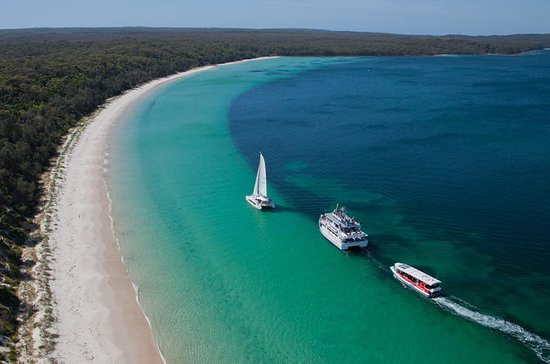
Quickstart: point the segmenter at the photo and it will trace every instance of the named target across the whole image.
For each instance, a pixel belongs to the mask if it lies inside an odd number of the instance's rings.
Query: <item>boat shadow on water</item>
[[[350,257],[361,257],[372,258],[372,254],[370,250],[370,247],[363,248],[357,247],[352,247],[345,250],[340,251]],[[370,241],[369,244],[370,246]]]
[[[262,213],[274,213],[272,214],[287,213],[289,212],[294,213],[301,213],[301,210],[298,209],[294,207],[276,204],[276,208],[262,209]]]

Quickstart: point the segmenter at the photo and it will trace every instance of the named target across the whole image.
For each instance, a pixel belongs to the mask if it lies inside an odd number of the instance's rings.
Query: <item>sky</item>
[[[310,0],[91,0],[0,0],[0,29],[43,27],[108,27],[131,26],[166,27],[280,28],[297,28],[381,32],[407,34],[456,34],[479,35],[526,33],[550,33],[550,0]]]

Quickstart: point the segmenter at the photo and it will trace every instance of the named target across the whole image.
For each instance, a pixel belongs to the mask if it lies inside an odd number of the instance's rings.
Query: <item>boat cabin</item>
[[[441,289],[440,285],[441,281],[417,269],[406,264],[400,263],[396,263],[393,267],[395,270],[394,274],[397,274],[399,279],[408,285],[412,286],[412,287],[429,297],[433,297],[440,294]]]

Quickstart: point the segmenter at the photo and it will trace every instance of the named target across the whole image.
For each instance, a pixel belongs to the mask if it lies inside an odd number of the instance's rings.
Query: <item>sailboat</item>
[[[259,164],[253,191],[252,195],[246,196],[246,199],[251,205],[260,210],[268,208],[274,208],[275,206],[271,199],[267,195],[267,187],[266,172],[265,161],[263,156],[261,152],[260,153]]]

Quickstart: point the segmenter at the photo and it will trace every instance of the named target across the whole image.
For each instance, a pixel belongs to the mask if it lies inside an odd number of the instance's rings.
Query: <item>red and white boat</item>
[[[441,292],[440,281],[421,271],[404,263],[396,263],[389,268],[393,273],[394,277],[406,287],[408,287],[428,298],[432,298],[438,296]]]

